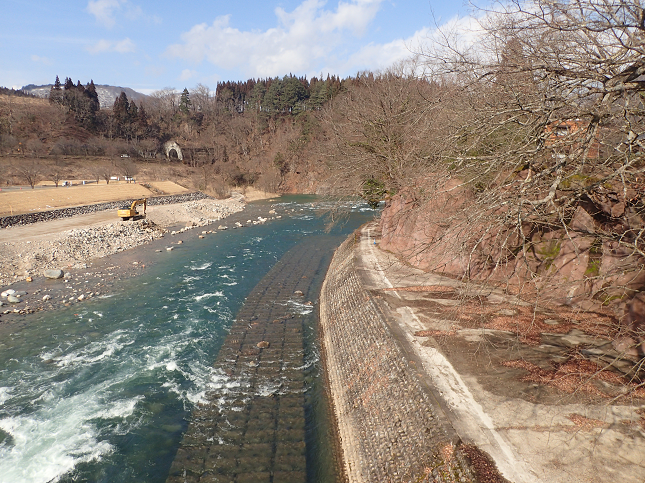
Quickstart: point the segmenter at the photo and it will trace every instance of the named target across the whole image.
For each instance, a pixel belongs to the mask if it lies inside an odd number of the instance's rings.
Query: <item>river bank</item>
[[[210,236],[221,229],[236,229],[266,221],[276,216],[268,203],[248,214],[244,211],[247,205],[243,195],[236,193],[226,200],[200,199],[179,203],[148,206],[146,219],[135,221],[119,221],[111,210],[2,229],[0,233],[0,287],[2,291],[27,292],[18,303],[9,303],[7,297],[0,298],[0,315],[4,324],[18,316],[78,303],[84,300],[104,294],[116,280],[136,275],[159,258],[160,253],[181,248],[182,243],[189,238]],[[63,270],[64,277],[58,280],[49,280],[42,274],[49,269]]]
[[[641,483],[645,468],[645,393],[629,369],[635,364],[613,348],[606,333],[609,317],[601,313],[590,314],[548,307],[536,307],[497,289],[463,282],[410,267],[379,247],[381,237],[374,223],[344,243],[334,256],[321,295],[321,319],[323,352],[349,481],[450,481],[448,462],[466,461],[478,481],[589,483],[616,481]]]

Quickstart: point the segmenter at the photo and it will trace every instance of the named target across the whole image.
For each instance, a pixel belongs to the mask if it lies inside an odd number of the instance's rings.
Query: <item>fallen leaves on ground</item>
[[[628,382],[619,374],[606,369],[578,354],[574,354],[570,359],[551,370],[542,368],[530,362],[523,360],[513,360],[502,362],[502,366],[523,369],[530,373],[521,378],[522,381],[546,385],[570,394],[580,390],[596,396],[611,397],[598,388],[594,381],[603,381],[612,385],[625,387],[629,395],[634,397],[645,398],[645,388],[634,382]]]

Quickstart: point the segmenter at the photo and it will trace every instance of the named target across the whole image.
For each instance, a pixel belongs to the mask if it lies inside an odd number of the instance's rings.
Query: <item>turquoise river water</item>
[[[224,383],[211,366],[246,296],[286,251],[312,234],[337,238],[337,245],[353,230],[373,217],[373,212],[361,204],[353,207],[351,217],[325,234],[325,205],[312,196],[282,198],[275,207],[290,214],[264,224],[237,230],[221,231],[202,240],[188,241],[179,249],[163,253],[164,261],[153,265],[139,276],[120,281],[111,292],[69,308],[34,316],[0,341],[0,483],[91,482],[165,482],[192,409],[205,398],[206,393]],[[329,464],[329,454],[316,461],[316,452],[329,453],[329,446],[320,435],[308,439],[307,481],[329,481],[333,473],[315,467]],[[317,402],[321,393],[317,346],[314,342],[305,357],[315,369],[309,388]],[[316,433],[317,418],[324,420],[323,409],[309,408],[307,428]]]

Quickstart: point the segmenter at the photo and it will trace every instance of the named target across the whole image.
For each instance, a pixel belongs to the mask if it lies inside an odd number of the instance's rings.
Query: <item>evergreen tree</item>
[[[188,114],[191,108],[191,103],[189,95],[189,92],[187,88],[184,88],[180,98],[180,103],[179,107],[180,111],[184,114]]]
[[[115,100],[112,111],[112,115],[115,129],[115,135],[123,137],[127,137],[130,130],[130,104],[126,94],[122,91],[119,96]]]
[[[249,105],[250,103],[250,108],[256,111],[262,111],[263,104],[265,95],[267,90],[263,82],[257,82],[254,86],[250,96]]]
[[[292,76],[288,77],[283,78],[283,86],[281,98],[281,107],[284,112],[290,112],[295,115],[303,109],[303,102],[307,96],[306,90],[302,82],[295,77]]]
[[[137,122],[138,118],[138,108],[135,102],[131,101],[129,106],[128,113],[128,118],[131,123]]]
[[[49,101],[52,103],[62,104],[63,100],[62,86],[59,78],[57,74],[56,79],[54,84],[50,90]]]

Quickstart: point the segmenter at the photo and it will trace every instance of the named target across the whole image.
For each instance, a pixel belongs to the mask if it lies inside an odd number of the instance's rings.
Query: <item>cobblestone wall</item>
[[[354,237],[352,236],[336,251],[321,292],[320,304],[323,353],[343,455],[345,471],[350,482],[370,482],[473,481],[465,459],[457,449],[458,443],[440,410],[410,368],[404,353],[390,332],[384,316],[368,291],[364,289],[354,267]]]

